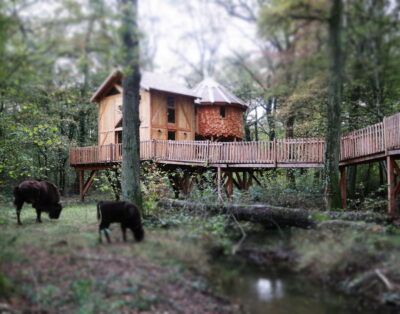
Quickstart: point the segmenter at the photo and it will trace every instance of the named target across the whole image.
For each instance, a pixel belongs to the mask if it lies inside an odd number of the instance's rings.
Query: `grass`
[[[186,228],[163,228],[150,223],[146,225],[145,241],[135,244],[130,234],[127,243],[123,243],[120,229],[118,224],[111,225],[112,244],[98,244],[98,226],[95,204],[69,205],[64,208],[59,220],[50,220],[46,214],[42,215],[43,224],[35,223],[36,211],[26,204],[21,213],[22,226],[17,226],[15,211],[10,205],[0,206],[0,302],[5,302],[22,311],[72,312],[79,313],[115,312],[164,311],[178,312],[184,309],[191,312],[225,311],[231,306],[214,295],[204,283],[203,275],[208,272],[208,257],[201,243],[202,233],[189,223]],[[181,224],[177,219],[176,224]]]

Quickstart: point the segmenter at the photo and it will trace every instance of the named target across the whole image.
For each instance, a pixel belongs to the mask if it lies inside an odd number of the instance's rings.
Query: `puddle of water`
[[[240,275],[232,280],[227,284],[222,284],[222,293],[228,296],[238,303],[242,304],[247,312],[256,314],[261,313],[286,314],[290,313],[305,314],[316,314],[318,313],[331,314],[342,313],[340,314],[355,313],[355,309],[348,306],[350,305],[344,297],[339,294],[334,293],[328,289],[318,285],[305,282],[305,279],[294,275],[273,274],[266,271],[247,270],[240,272]],[[369,313],[364,310],[363,313]]]
[[[270,269],[263,269],[243,263],[235,262],[224,260],[220,260],[213,263],[216,268],[217,277],[222,294],[232,299],[233,302],[242,304],[246,312],[254,314],[262,313],[281,314],[350,314],[359,313],[368,314],[372,313],[377,314],[382,312],[368,308],[357,308],[356,298],[344,295],[320,284],[311,281],[305,276],[282,270]],[[255,244],[260,248],[259,238],[249,239],[253,245]],[[264,236],[263,244],[266,245]],[[273,237],[268,240],[273,240]]]

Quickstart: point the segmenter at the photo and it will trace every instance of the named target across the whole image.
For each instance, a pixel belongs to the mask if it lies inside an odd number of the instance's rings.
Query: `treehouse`
[[[163,140],[194,140],[195,136],[195,101],[197,94],[188,88],[172,81],[167,77],[157,74],[147,72],[143,72],[140,87],[140,103],[139,107],[140,129],[140,140],[143,141],[152,139]],[[92,97],[90,101],[99,103],[98,124],[98,141],[99,145],[117,144],[122,142],[122,73],[119,71],[115,71],[105,80]]]
[[[204,80],[193,90],[172,81],[166,76],[147,72],[143,72],[140,87],[140,95],[141,99],[139,107],[140,127],[140,140],[171,140],[184,141],[196,139],[218,141],[239,140],[243,139],[243,113],[247,108],[246,104],[218,83],[211,79]],[[90,101],[99,103],[98,124],[98,145],[118,144],[122,142],[122,72],[114,71],[102,84],[92,97]]]
[[[223,141],[233,141],[242,140],[244,134],[243,115],[249,106],[225,88],[211,78],[207,78],[198,84],[193,90],[199,97],[196,101],[196,107],[197,111],[196,115],[197,126],[196,139],[200,140]]]

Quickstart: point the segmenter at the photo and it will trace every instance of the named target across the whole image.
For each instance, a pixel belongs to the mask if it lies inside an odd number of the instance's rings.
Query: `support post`
[[[84,170],[79,170],[79,185],[80,197],[80,201],[83,202],[84,200],[84,196],[83,192],[84,186]]]
[[[93,183],[94,178],[97,172],[97,170],[92,170],[85,184],[84,185],[81,198],[83,202],[84,197]]]
[[[188,196],[190,193],[193,187],[193,181],[192,174],[187,171],[186,173],[185,171],[182,180],[182,191],[185,196]]]
[[[347,208],[347,194],[346,175],[346,167],[344,166],[342,167],[340,167],[340,186],[341,198],[342,208],[345,209]]]
[[[228,198],[231,198],[233,193],[233,173],[230,171],[226,171],[227,181],[226,179],[225,187],[226,193]]]
[[[392,156],[387,156],[387,164],[388,194],[388,214],[391,216],[396,216],[396,196],[395,179],[394,164],[395,162]]]
[[[218,167],[217,170],[217,183],[218,195],[218,199],[221,201],[223,201],[222,194],[221,184],[222,178],[222,174],[221,167]]]

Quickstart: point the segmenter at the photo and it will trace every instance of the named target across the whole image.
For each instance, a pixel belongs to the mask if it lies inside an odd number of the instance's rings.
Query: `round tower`
[[[247,110],[248,106],[246,103],[231,93],[231,92],[211,78],[207,78],[198,84],[193,90],[200,98],[196,100],[197,120],[197,126],[196,139],[200,140],[223,141],[231,141],[242,140],[244,135],[244,128],[243,113]]]

